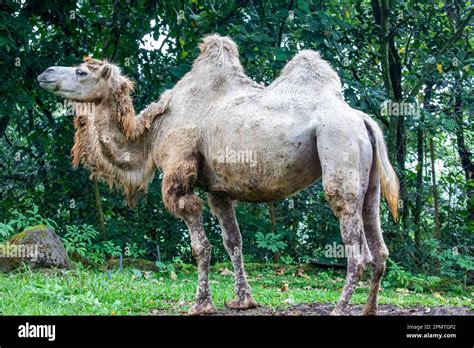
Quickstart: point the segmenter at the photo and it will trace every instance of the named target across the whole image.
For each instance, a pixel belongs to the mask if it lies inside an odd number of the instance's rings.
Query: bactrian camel
[[[321,176],[326,199],[339,219],[342,236],[346,249],[361,250],[347,254],[347,276],[341,296],[332,314],[344,314],[359,278],[366,266],[371,265],[373,270],[368,300],[362,312],[367,315],[375,314],[377,309],[377,295],[388,252],[382,236],[379,212],[381,190],[393,216],[397,220],[398,181],[388,159],[381,129],[369,116],[350,107],[343,99],[341,82],[337,74],[317,51],[303,50],[286,65],[277,79],[268,86],[259,85],[244,74],[236,44],[227,37],[212,35],[204,38],[191,70],[178,83],[136,117],[130,95],[134,85],[110,62],[87,58],[77,67],[50,67],[37,77],[41,87],[73,102],[76,106],[75,127],[75,142],[72,152],[74,167],[81,162],[92,171],[92,176],[104,177],[109,183],[124,187],[127,200],[132,203],[138,191],[146,189],[157,167],[163,172],[162,195],[165,208],[184,221],[189,229],[192,251],[198,265],[198,284],[195,304],[189,314],[210,314],[216,311],[211,301],[208,278],[211,249],[202,221],[203,202],[193,191],[200,186],[207,194],[208,204],[221,227],[224,245],[231,258],[235,273],[235,298],[225,303],[227,307],[241,310],[256,307],[243,265],[241,236],[233,207],[236,201],[267,202],[283,199],[307,187]]]

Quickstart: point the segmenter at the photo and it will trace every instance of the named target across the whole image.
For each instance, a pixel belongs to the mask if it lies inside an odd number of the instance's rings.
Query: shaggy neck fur
[[[76,115],[74,123],[75,131],[75,143],[72,149],[73,163],[74,168],[81,162],[92,171],[91,178],[99,177],[107,181],[110,187],[119,186],[124,188],[126,200],[130,205],[134,205],[138,191],[146,191],[149,183],[153,177],[154,165],[150,149],[151,142],[149,128],[155,117],[163,112],[162,104],[154,103],[136,118],[131,98],[127,96],[113,96],[93,104],[94,109],[91,111],[87,103],[75,103]]]

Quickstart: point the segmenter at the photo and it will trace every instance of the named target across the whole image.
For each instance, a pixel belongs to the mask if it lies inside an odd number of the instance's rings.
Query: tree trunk
[[[421,229],[422,225],[420,220],[423,206],[423,179],[424,157],[424,130],[423,130],[425,118],[423,114],[421,114],[417,128],[417,155],[416,178],[416,193],[415,208],[413,214],[413,220],[416,224],[415,233],[415,243],[418,249],[421,247]],[[423,102],[424,110],[431,111],[431,106],[432,90],[433,84],[431,80],[426,83],[425,93]]]
[[[465,142],[464,134],[463,113],[462,88],[459,81],[456,77],[455,88],[455,94],[454,117],[457,124],[456,131],[455,130],[456,136],[458,152],[462,168],[465,174],[466,182],[466,189],[467,209],[469,213],[469,220],[474,222],[474,198],[473,194],[474,182],[474,166],[472,160],[472,154]]]
[[[0,118],[0,138],[3,137],[3,136],[6,131],[8,124],[10,120],[10,116],[9,114],[5,114],[4,116]]]
[[[400,198],[402,202],[400,218],[404,228],[408,231],[409,217],[407,186],[405,172],[406,145],[406,137],[405,116],[399,116],[397,121],[396,146],[397,150],[396,154],[398,171],[398,175],[400,187]]]
[[[421,214],[423,202],[422,200],[423,190],[423,176],[424,156],[424,152],[423,143],[424,133],[422,127],[424,119],[420,119],[420,123],[417,128],[417,155],[416,178],[416,194],[415,207],[413,215],[413,220],[416,225],[415,234],[415,244],[417,248],[421,248]]]
[[[387,94],[388,102],[392,102],[400,103],[402,99],[401,74],[401,61],[396,48],[394,39],[395,35],[390,33],[390,23],[389,19],[390,13],[390,0],[372,0],[372,7],[376,25],[380,26],[380,56],[384,86]],[[404,227],[407,227],[408,221],[408,198],[406,188],[405,168],[406,146],[406,132],[404,115],[395,115],[388,109],[389,124],[387,145],[389,158],[392,164],[397,163],[399,181],[400,183],[400,198],[403,204],[400,208],[401,221]]]
[[[382,70],[382,76],[385,89],[387,96],[389,102],[394,100],[393,88],[390,74],[389,49],[389,22],[390,6],[388,0],[372,0],[372,6],[376,25],[380,27],[380,46],[379,51]],[[389,157],[392,163],[396,163],[396,144],[397,122],[397,117],[389,114],[389,131],[387,144]]]
[[[435,158],[434,145],[433,138],[429,138],[429,143],[431,163],[432,188],[433,195],[433,199],[435,218],[435,232],[434,237],[439,241],[441,238],[441,228],[439,215],[438,196],[436,179],[435,164]]]
[[[271,225],[271,230],[273,234],[276,234],[276,226],[275,209],[273,201],[272,203],[268,203],[268,207]],[[275,252],[273,256],[274,258],[274,262],[277,263],[279,262],[279,258],[280,256],[279,252]]]

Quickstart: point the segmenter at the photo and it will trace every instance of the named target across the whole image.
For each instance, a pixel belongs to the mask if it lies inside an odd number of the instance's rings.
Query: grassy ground
[[[175,272],[142,272],[132,269],[125,269],[121,272],[115,270],[111,271],[111,279],[105,271],[80,268],[73,271],[53,271],[41,272],[24,269],[16,272],[5,274],[0,273],[0,314],[5,315],[144,315],[157,313],[162,314],[185,314],[193,302],[197,278],[194,267],[182,266]],[[262,306],[283,309],[293,304],[318,302],[325,303],[336,303],[344,282],[343,273],[317,270],[298,271],[297,266],[287,266],[283,269],[276,269],[271,266],[255,265],[249,264],[247,268],[248,276],[256,301]],[[432,307],[437,306],[463,306],[473,309],[472,296],[474,289],[470,288],[461,293],[432,291],[428,290],[418,293],[404,289],[389,288],[381,290],[379,303],[403,307],[420,306]],[[223,301],[233,297],[233,275],[225,269],[232,269],[228,264],[214,265],[210,278],[210,284],[214,303],[219,308],[223,308]],[[352,299],[353,304],[363,304],[367,298],[368,282],[363,280]]]

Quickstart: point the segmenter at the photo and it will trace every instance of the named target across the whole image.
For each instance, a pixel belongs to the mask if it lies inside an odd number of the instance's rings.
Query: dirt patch
[[[291,306],[287,308],[274,308],[261,306],[254,309],[242,311],[226,309],[221,310],[215,315],[220,316],[328,316],[334,307],[334,304],[313,303],[311,304],[300,304]],[[467,307],[455,307],[451,306],[441,307],[426,307],[420,306],[405,308],[392,305],[378,305],[378,316],[428,316],[451,315],[474,316],[474,310]],[[174,313],[163,310],[152,310],[149,315],[186,315],[186,312]],[[358,305],[350,305],[348,314],[355,316],[361,315],[362,310],[362,306]]]
[[[217,315],[259,315],[282,316],[328,316],[334,307],[334,304],[311,303],[313,304],[301,304],[295,305],[282,309],[275,309],[267,307],[259,307],[255,309],[246,311],[238,311],[225,309]],[[436,315],[455,315],[474,316],[474,310],[467,307],[422,307],[424,306],[405,308],[392,305],[378,305],[378,315],[387,316],[413,316]],[[351,305],[348,314],[356,316],[361,314],[362,310],[362,306],[358,305]]]

